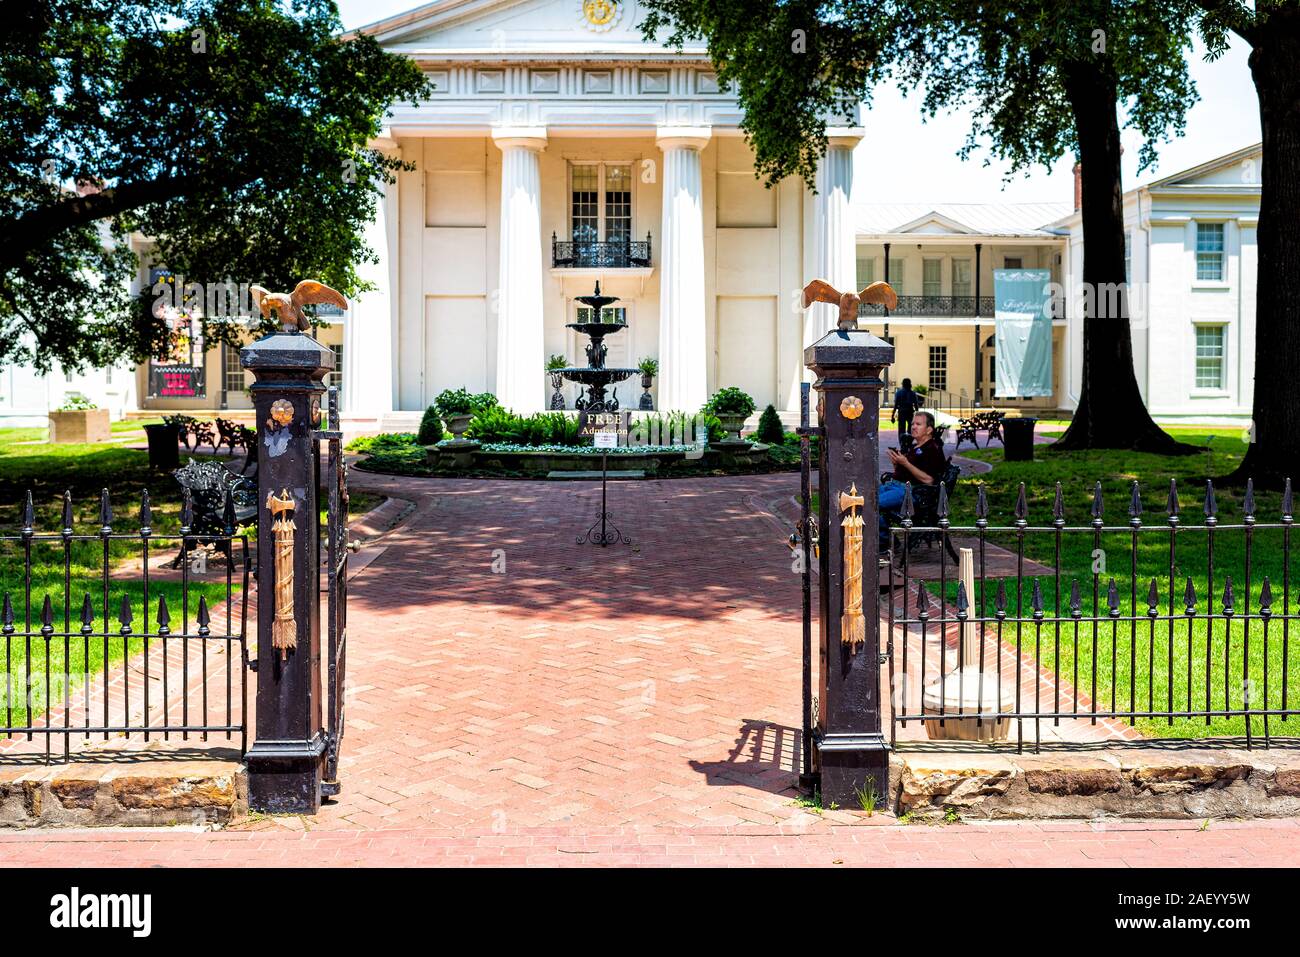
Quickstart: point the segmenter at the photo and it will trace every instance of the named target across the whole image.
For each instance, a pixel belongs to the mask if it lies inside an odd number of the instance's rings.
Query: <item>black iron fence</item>
[[[1145,516],[1139,483],[1133,482],[1123,524],[1108,524],[1101,484],[1095,485],[1088,524],[1067,524],[1062,486],[1057,483],[1048,523],[1031,524],[1025,487],[1021,484],[1010,524],[992,525],[984,486],[976,488],[972,524],[953,524],[947,492],[940,488],[936,521],[919,527],[909,486],[900,525],[890,530],[891,557],[881,650],[888,660],[893,740],[931,737],[991,743],[1007,736],[1021,749],[1029,737],[1036,749],[1047,735],[1063,744],[1127,737],[1243,738],[1247,748],[1300,728],[1289,723],[1300,711],[1290,692],[1300,653],[1290,642],[1292,607],[1291,546],[1293,499],[1289,480],[1275,518],[1257,516],[1254,489],[1247,485],[1238,518],[1221,521],[1214,486],[1207,482],[1198,515],[1187,516],[1172,481],[1161,516]],[[942,545],[948,541],[971,552],[971,570],[964,578]]]
[[[45,760],[70,758],[74,739],[209,740],[211,735],[239,741],[241,755],[247,747],[247,601],[250,571],[247,536],[237,534],[230,492],[226,492],[224,528],[196,533],[192,497],[184,492],[178,532],[160,533],[153,528],[153,509],[146,491],[129,532],[115,518],[107,489],[99,501],[99,528],[78,532],[71,493],[63,495],[61,525],[55,530],[38,530],[33,496],[26,494],[17,534],[0,533],[0,631],[4,670],[0,716],[0,762],[33,754],[22,742],[41,741]],[[158,558],[175,556],[166,568]]]

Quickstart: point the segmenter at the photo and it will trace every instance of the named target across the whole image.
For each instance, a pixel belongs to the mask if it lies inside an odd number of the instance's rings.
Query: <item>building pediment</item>
[[[1258,188],[1262,182],[1262,145],[1256,144],[1219,157],[1193,168],[1176,173],[1151,183],[1150,189],[1242,188]]]
[[[474,52],[508,59],[511,53],[546,54],[557,56],[615,52],[634,60],[638,55],[663,56],[675,53],[661,44],[644,40],[639,25],[646,13],[635,0],[440,0],[361,28],[388,49],[417,57],[458,56]],[[703,56],[705,47],[700,45],[686,53]]]
[[[938,235],[968,235],[973,234],[973,230],[959,222],[936,211],[932,211],[897,228],[897,232],[904,233]]]

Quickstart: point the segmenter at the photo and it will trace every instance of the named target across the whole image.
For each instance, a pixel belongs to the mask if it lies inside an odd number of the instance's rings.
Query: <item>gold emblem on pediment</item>
[[[603,31],[612,28],[620,17],[622,4],[616,0],[581,0],[581,5],[583,20],[587,28]]]

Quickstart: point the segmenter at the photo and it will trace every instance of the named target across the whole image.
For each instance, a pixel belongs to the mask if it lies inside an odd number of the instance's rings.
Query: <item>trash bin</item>
[[[1030,461],[1034,460],[1033,447],[1034,429],[1037,419],[1033,417],[1007,417],[1001,421],[1005,461]]]
[[[179,467],[179,424],[148,424],[143,427],[147,436],[148,444],[149,466],[151,470],[172,471]]]

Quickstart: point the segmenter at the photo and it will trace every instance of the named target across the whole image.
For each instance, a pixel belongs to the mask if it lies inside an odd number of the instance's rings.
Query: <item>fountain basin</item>
[[[569,323],[565,326],[591,338],[602,338],[606,335],[626,329],[627,323],[601,322],[585,322],[583,323]]]
[[[603,385],[615,382],[620,382],[638,374],[640,370],[635,368],[576,367],[557,370],[565,379],[585,385]]]

